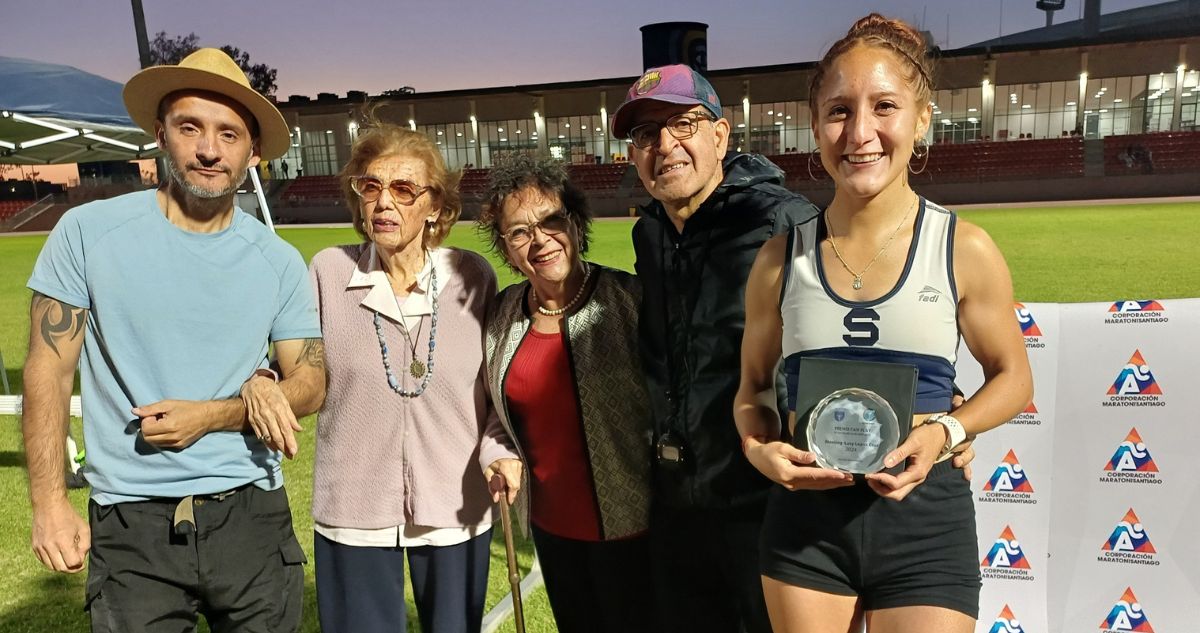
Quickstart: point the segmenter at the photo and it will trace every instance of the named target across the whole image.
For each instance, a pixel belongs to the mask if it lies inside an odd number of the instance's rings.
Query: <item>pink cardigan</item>
[[[359,304],[370,288],[346,288],[356,266],[365,271],[367,244],[326,248],[313,258],[309,273],[316,290],[328,369],[327,397],[318,417],[312,513],[317,522],[336,527],[372,529],[408,524],[436,527],[474,526],[495,518],[482,470],[496,459],[516,456],[490,403],[484,372],[483,330],[486,312],[496,293],[496,277],[485,259],[471,252],[440,248],[454,273],[448,279],[438,276],[439,321],[434,357],[435,373],[425,392],[415,399],[402,397],[389,389],[373,321],[375,312]],[[393,371],[404,389],[412,391],[420,385],[407,372],[411,354],[395,322],[381,316]],[[416,341],[417,355],[424,362],[428,349],[429,320],[427,316]]]

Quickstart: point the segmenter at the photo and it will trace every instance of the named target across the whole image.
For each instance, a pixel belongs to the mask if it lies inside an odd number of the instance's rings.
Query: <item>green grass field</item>
[[[1200,239],[1200,203],[1003,209],[964,212],[960,215],[987,229],[1005,254],[1013,276],[1017,299],[1026,302],[1069,302],[1200,297],[1200,267],[1194,263]],[[82,611],[83,575],[63,576],[43,571],[28,548],[30,516],[23,465],[23,455],[17,417],[0,415],[0,498],[5,502],[0,529],[0,632],[87,631],[87,619]],[[0,237],[0,351],[13,391],[19,394],[28,333],[28,292],[24,287],[45,237],[39,236]],[[304,420],[307,431],[299,456],[285,467],[297,533],[311,560],[312,544],[311,498],[312,434],[315,419]],[[633,265],[629,221],[595,222],[589,259],[631,271]],[[282,228],[280,235],[297,247],[306,259],[325,246],[358,241],[352,229]],[[541,633],[555,630],[543,591],[526,598],[527,629]],[[488,607],[507,592],[503,548],[494,543]],[[450,245],[486,251],[470,226],[461,225],[450,235]],[[305,631],[317,631],[312,565],[307,568]],[[501,288],[517,278],[489,254],[499,273]],[[520,544],[522,571],[529,569],[531,546]],[[76,491],[71,498],[81,510],[86,502],[86,492]],[[410,630],[416,631],[415,613],[410,609]],[[503,630],[512,631],[511,621]]]

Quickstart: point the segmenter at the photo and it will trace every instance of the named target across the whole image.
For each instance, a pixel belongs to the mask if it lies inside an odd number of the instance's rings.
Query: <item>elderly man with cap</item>
[[[757,251],[768,239],[817,213],[810,201],[783,188],[784,172],[761,155],[727,152],[731,131],[712,85],[688,66],[674,65],[647,70],[633,86],[612,118],[613,134],[629,140],[629,156],[652,199],[633,230],[637,272],[646,288],[640,314],[641,342],[654,418],[656,442],[655,505],[651,519],[661,628],[672,631],[771,631],[760,586],[757,547],[769,482],[744,459],[732,415],[744,322],[744,288]],[[786,413],[786,398],[779,399],[778,410]],[[779,393],[786,395],[781,376]]]
[[[155,135],[169,168],[161,188],[79,206],[62,217],[41,252],[27,286],[33,291],[23,424],[33,510],[32,547],[44,566],[61,572],[80,572],[90,548],[85,607],[90,611],[93,631],[191,631],[202,613],[213,631],[294,631],[299,627],[305,558],[293,531],[279,458],[296,454],[297,418],[317,410],[325,394],[324,354],[313,295],[300,254],[234,205],[234,195],[251,165],[281,156],[290,144],[287,126],[277,109],[250,87],[243,72],[221,50],[200,49],[176,65],[147,68],[127,82],[123,98],[134,122]],[[90,498],[87,523],[73,510],[65,493],[61,468],[73,372],[80,365]],[[274,344],[282,378],[267,367],[268,346]]]

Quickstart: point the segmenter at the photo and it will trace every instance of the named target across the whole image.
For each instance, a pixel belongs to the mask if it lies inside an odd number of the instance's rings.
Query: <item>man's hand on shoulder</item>
[[[164,400],[132,409],[132,413],[141,419],[141,432],[144,439],[149,443],[160,448],[177,450],[186,448],[213,429],[210,424],[218,417],[210,408],[212,403],[208,401]]]

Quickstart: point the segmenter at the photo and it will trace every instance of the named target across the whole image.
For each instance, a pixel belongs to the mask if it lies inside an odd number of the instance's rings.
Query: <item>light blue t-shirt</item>
[[[269,341],[321,337],[315,302],[304,262],[297,251],[248,214],[236,209],[230,226],[217,233],[190,233],[167,221],[152,189],[83,205],[66,213],[51,233],[35,265],[28,288],[76,307],[88,309],[86,336],[80,364],[87,475],[98,504],[221,492],[249,483],[271,490],[283,485],[279,458],[252,435],[235,432],[211,432],[183,450],[158,449],[143,440],[131,408],[165,400],[217,400],[237,397],[244,381],[266,362]]]

